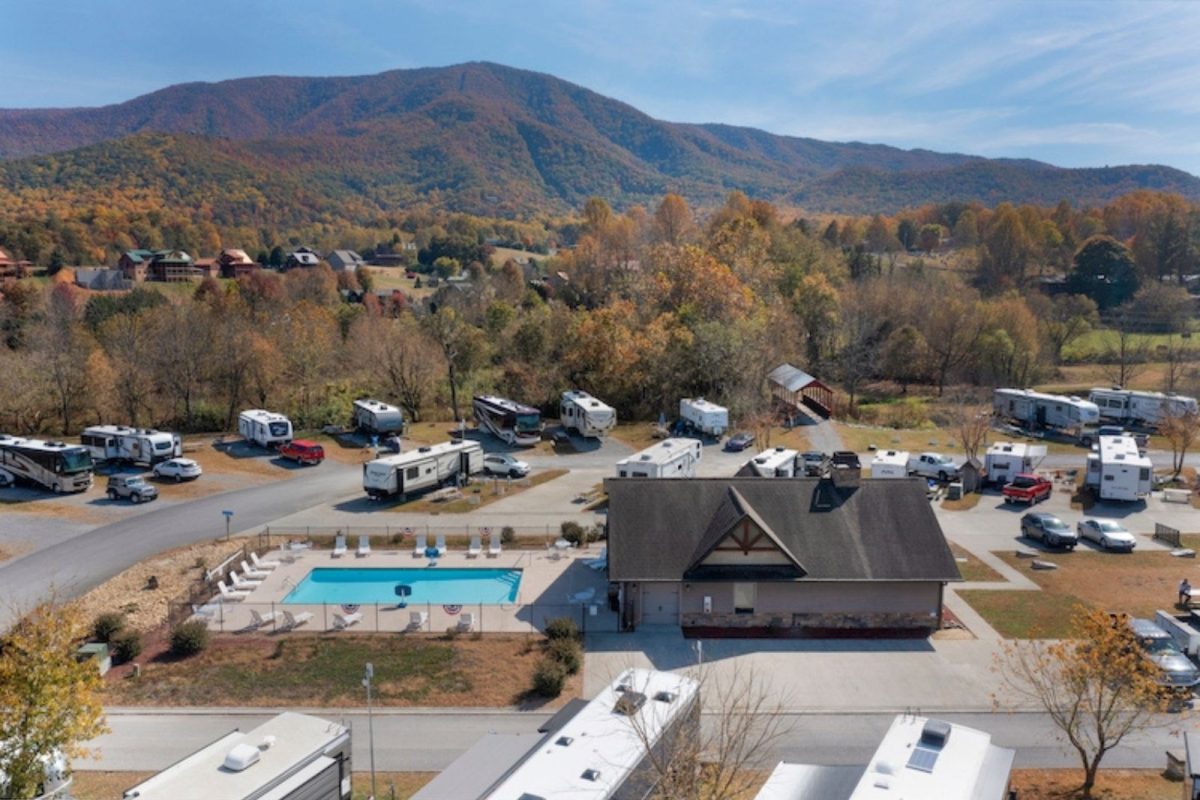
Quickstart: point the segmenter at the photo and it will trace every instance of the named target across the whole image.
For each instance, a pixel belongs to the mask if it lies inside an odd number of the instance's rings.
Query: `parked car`
[[[1035,474],[1022,473],[1014,476],[1013,480],[1002,488],[1002,494],[1005,503],[1025,502],[1031,505],[1049,498],[1052,492],[1052,482],[1047,479]]]
[[[1105,550],[1122,550],[1130,553],[1136,546],[1136,539],[1133,534],[1120,524],[1110,520],[1086,519],[1077,524],[1077,533],[1081,539],[1088,539],[1097,543]]]
[[[942,482],[957,480],[960,476],[960,469],[949,456],[937,453],[929,452],[910,458],[908,466],[909,475],[913,474],[928,478],[934,478]]]
[[[1174,689],[1190,689],[1200,684],[1200,672],[1187,656],[1180,650],[1172,637],[1149,619],[1129,618],[1128,623],[1141,648],[1162,672],[1159,682],[1162,686]]]
[[[824,474],[827,465],[828,459],[825,453],[821,451],[807,451],[802,453],[800,457],[803,467],[803,475],[810,477],[819,477]]]
[[[1073,550],[1078,542],[1078,536],[1062,520],[1053,514],[1038,512],[1030,512],[1021,517],[1021,535],[1039,541],[1049,547],[1063,547],[1069,550]]]
[[[128,499],[135,504],[152,501],[158,497],[158,489],[147,482],[143,475],[115,475],[108,478],[106,494],[110,500]]]
[[[491,475],[506,476],[516,478],[523,477],[529,474],[530,470],[529,464],[516,458],[510,454],[500,453],[490,453],[484,456],[483,463],[484,471]]]
[[[309,440],[293,440],[279,447],[279,454],[283,457],[293,460],[303,465],[315,465],[321,463],[326,457],[322,446]]]
[[[179,482],[185,480],[194,480],[202,475],[202,468],[195,460],[184,458],[174,458],[156,464],[152,471],[155,476],[161,478],[169,478]]]
[[[553,432],[552,437],[552,442],[555,447],[565,447],[573,445],[570,433],[561,427]]]
[[[750,432],[740,432],[727,439],[723,449],[729,452],[742,452],[754,443],[755,437]]]

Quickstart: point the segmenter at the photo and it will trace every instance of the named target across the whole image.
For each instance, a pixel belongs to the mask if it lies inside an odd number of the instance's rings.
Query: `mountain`
[[[241,184],[271,187],[299,214],[330,204],[358,204],[368,213],[433,197],[442,206],[484,214],[511,215],[578,208],[587,197],[598,194],[620,204],[653,202],[667,191],[679,192],[698,205],[715,205],[732,189],[818,211],[881,212],[947,199],[1052,203],[1065,197],[1079,203],[1099,203],[1135,188],[1157,188],[1200,199],[1200,179],[1166,167],[1123,167],[1088,170],[1061,169],[1033,161],[999,160],[859,143],[832,143],[725,125],[696,125],[658,121],[627,105],[551,76],[483,62],[448,67],[393,71],[371,76],[328,78],[267,77],[173,86],[120,104],[82,109],[0,110],[0,188],[18,193],[25,187],[85,184],[97,189],[135,184],[170,196],[172,180],[182,175],[202,184],[226,176]]]

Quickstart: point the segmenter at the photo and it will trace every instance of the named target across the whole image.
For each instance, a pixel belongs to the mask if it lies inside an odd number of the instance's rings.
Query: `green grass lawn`
[[[407,512],[468,513],[502,499],[513,496],[529,489],[560,477],[569,471],[564,469],[554,469],[534,473],[529,477],[529,486],[523,486],[518,483],[508,485],[502,480],[498,481],[488,478],[477,478],[470,486],[463,488],[463,499],[447,502],[440,502],[424,497],[405,503],[388,506],[385,510]],[[478,497],[478,502],[472,502],[472,497]]]
[[[1064,361],[1071,362],[1092,360],[1118,348],[1118,333],[1114,330],[1105,328],[1090,331],[1069,344],[1063,351]],[[1166,346],[1172,338],[1170,334],[1137,334],[1136,339],[1139,344],[1146,343],[1151,350],[1160,345]],[[1185,338],[1175,336],[1174,341],[1189,351],[1200,351],[1200,337],[1196,336]]]
[[[956,559],[959,570],[964,580],[968,582],[1004,582],[1005,580],[1001,575],[969,551],[955,543],[951,543],[950,547]]]
[[[1073,607],[1082,602],[1078,597],[1042,591],[981,590],[963,590],[958,592],[999,634],[1010,639],[1049,638],[1061,638],[1070,634],[1070,618]]]

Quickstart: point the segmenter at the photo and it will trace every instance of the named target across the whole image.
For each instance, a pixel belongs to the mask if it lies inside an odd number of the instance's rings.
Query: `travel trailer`
[[[993,410],[997,418],[1011,420],[1027,428],[1055,430],[1077,438],[1082,445],[1090,447],[1096,437],[1094,430],[1100,419],[1100,413],[1096,404],[1078,397],[1046,394],[1024,389],[1001,388],[994,391]]]
[[[616,410],[582,390],[571,390],[562,393],[560,405],[560,422],[564,429],[576,431],[580,436],[596,438],[606,436],[615,426],[617,421]]]
[[[90,451],[95,461],[123,461],[139,465],[150,466],[182,455],[182,444],[179,435],[150,429],[108,425],[86,427],[81,434],[81,444]]]
[[[780,477],[797,477],[798,451],[781,447],[777,447],[763,451],[752,458],[738,471],[737,476]]]
[[[908,477],[909,452],[905,451],[886,450],[877,452],[870,464],[870,478],[903,478]]]
[[[1115,387],[1110,389],[1093,388],[1089,394],[1089,400],[1097,405],[1101,419],[1126,424],[1139,424],[1156,428],[1168,415],[1181,415],[1185,413],[1198,413],[1198,404],[1196,399],[1188,396],[1155,392],[1126,390]]]
[[[1101,500],[1136,501],[1147,497],[1152,489],[1153,466],[1148,457],[1140,454],[1135,439],[1129,436],[1101,436],[1098,444],[1088,456],[1085,485],[1093,489]]]
[[[720,438],[729,428],[729,416],[726,408],[701,398],[692,399],[683,397],[680,401],[679,414],[685,429],[690,432],[697,432],[705,436]]]
[[[617,477],[688,478],[695,477],[696,467],[702,457],[703,444],[699,440],[683,438],[668,438],[642,451],[617,462]]]
[[[470,440],[458,440],[419,448],[410,452],[378,458],[363,464],[363,488],[372,499],[406,495],[413,492],[437,486],[465,483],[472,474],[482,471],[484,454],[480,443]]]
[[[284,415],[260,409],[242,411],[238,420],[238,432],[248,442],[270,449],[290,441],[294,435],[291,421]]]
[[[351,422],[353,427],[365,433],[379,436],[402,432],[404,425],[403,415],[400,408],[373,399],[361,399],[353,401]]]
[[[20,479],[57,493],[86,491],[92,486],[94,461],[90,451],[83,446],[47,441],[14,437],[0,434],[0,486],[10,486]]]
[[[474,416],[480,426],[509,445],[532,446],[540,441],[543,428],[540,412],[535,408],[521,404],[505,398],[488,395],[474,396],[472,405]]]
[[[1015,475],[1033,473],[1046,455],[1047,450],[1044,445],[1032,445],[1023,443],[997,442],[990,446],[985,456],[984,467],[987,483],[1001,486],[1010,482]]]

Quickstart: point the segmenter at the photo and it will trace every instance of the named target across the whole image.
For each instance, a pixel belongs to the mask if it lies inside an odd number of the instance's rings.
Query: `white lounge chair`
[[[474,614],[469,612],[461,614],[456,628],[460,631],[471,631],[474,626]]]
[[[421,611],[410,612],[410,621],[408,627],[409,630],[423,630],[427,625],[429,617],[428,612]]]
[[[365,557],[371,555],[371,549],[369,536],[365,534],[361,534],[359,537],[358,545],[356,553],[356,557]]]
[[[283,630],[292,630],[307,623],[313,619],[313,614],[310,612],[302,612],[295,614],[285,610],[281,612],[284,620]]]
[[[445,534],[438,534],[436,538],[436,547],[438,557],[444,556],[447,551],[446,538]]]
[[[488,551],[487,554],[489,558],[497,557],[502,553],[501,540],[501,536],[499,532],[492,531],[490,534]]]
[[[415,538],[415,542],[413,550],[413,556],[416,558],[420,558],[425,556],[425,552],[427,548],[427,538],[426,534],[416,534]]]
[[[260,581],[244,577],[237,574],[235,570],[231,570],[229,574],[230,581],[235,589],[247,591],[251,591],[257,588],[262,583]]]
[[[606,570],[608,565],[607,552],[607,547],[604,547],[600,552],[599,556],[595,558],[586,560],[584,563],[590,568],[597,571],[602,571]]]
[[[229,601],[240,601],[244,599],[249,595],[249,591],[232,589],[226,585],[223,580],[218,580],[218,586],[222,599]]]
[[[470,543],[467,552],[467,558],[477,558],[482,551],[481,542],[481,538],[479,534],[473,534],[470,539]]]
[[[269,611],[262,613],[254,609],[250,609],[250,614],[252,622],[251,625],[254,628],[261,628],[275,621],[279,615],[277,611]]]
[[[252,551],[250,557],[252,564],[258,569],[266,571],[270,571],[276,569],[281,565],[281,561],[271,560],[264,560],[259,558],[257,553]]]
[[[362,611],[352,612],[348,614],[334,613],[334,626],[335,630],[343,630],[361,621],[363,617]]]
[[[334,559],[343,556],[347,552],[346,537],[342,534],[338,534],[335,538],[335,544],[331,555]]]
[[[258,570],[250,566],[244,558],[240,563],[244,576],[249,580],[262,581],[269,577],[269,573],[264,571]]]

